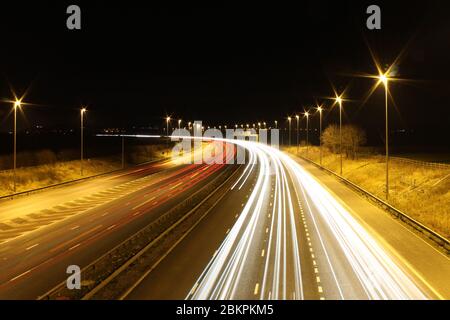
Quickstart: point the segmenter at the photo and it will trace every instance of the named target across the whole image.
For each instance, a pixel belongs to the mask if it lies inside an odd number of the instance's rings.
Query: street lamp
[[[180,118],[178,121],[178,128],[180,131],[180,128],[182,120]]]
[[[84,115],[86,112],[87,111],[86,108],[81,108],[80,113],[80,122],[81,131],[80,138],[81,142],[80,155],[80,175],[83,176],[83,168],[84,150]]]
[[[342,155],[342,99],[340,96],[336,96],[335,100],[339,105],[339,109],[340,127],[339,132],[340,148],[339,146],[340,154],[340,175],[342,175],[342,166],[343,162]]]
[[[388,129],[389,131],[388,122],[388,81],[391,79],[388,77],[388,73],[380,73],[379,77],[378,75],[379,82],[383,83],[385,90],[385,138],[386,168],[385,189],[386,195],[386,200],[388,200],[389,196],[389,134]]]
[[[17,142],[17,109],[22,107],[21,106],[21,100],[17,99],[16,99],[14,103],[14,130],[13,136],[14,144],[13,148],[14,150],[13,155],[14,153],[13,160],[13,189],[15,194],[16,192],[16,166]]]
[[[306,153],[308,159],[308,154],[309,140],[308,136],[309,130],[309,112],[307,111],[304,113],[307,121],[306,122],[306,148],[307,152]]]
[[[277,120],[274,121],[275,124],[275,128],[278,129],[278,124]]]
[[[171,119],[170,116],[167,116],[166,119],[166,134],[168,138],[169,135],[169,123]]]
[[[291,145],[291,117],[288,117],[289,127],[289,148]]]
[[[320,120],[319,131],[319,138],[320,156],[320,164],[322,167],[322,144],[321,140],[322,128],[322,114],[323,108],[320,106],[316,108],[319,113]]]
[[[299,115],[296,115],[297,125],[296,129],[297,133],[297,155],[299,151],[299,117],[300,119]]]

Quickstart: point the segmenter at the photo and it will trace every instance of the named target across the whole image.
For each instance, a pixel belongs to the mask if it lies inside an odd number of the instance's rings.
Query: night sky
[[[347,87],[346,123],[354,123],[366,129],[373,145],[382,143],[384,124],[383,90],[381,86],[365,104],[364,98],[375,80],[359,78],[355,74],[377,73],[367,46],[372,49],[383,65],[392,63],[403,49],[404,53],[398,67],[398,77],[409,81],[394,83],[391,88],[396,107],[391,104],[391,130],[406,129],[412,131],[409,143],[448,145],[448,128],[450,116],[450,25],[448,1],[299,1],[296,6],[281,6],[274,3],[243,6],[241,2],[232,3],[215,1],[210,5],[203,6],[192,4],[152,5],[153,1],[53,1],[18,1],[12,5],[0,4],[0,97],[10,100],[12,87],[19,95],[27,91],[25,101],[35,104],[28,107],[22,127],[42,124],[46,126],[78,127],[80,105],[88,105],[89,125],[95,127],[161,125],[166,114],[190,120],[201,120],[213,124],[226,124],[282,121],[288,115],[312,106],[317,101],[330,105],[324,98],[333,95],[332,84],[340,91]],[[366,9],[369,4],[378,4],[382,10],[382,31],[369,31],[366,27]],[[66,29],[66,7],[70,4],[79,4],[82,12],[82,30],[72,31]],[[1,130],[10,130],[11,121],[7,118],[11,105],[0,103]],[[325,116],[325,123],[337,121],[337,109]]]

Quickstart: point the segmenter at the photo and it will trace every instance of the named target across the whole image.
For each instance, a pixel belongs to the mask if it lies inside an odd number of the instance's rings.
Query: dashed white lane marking
[[[311,240],[308,228],[306,221],[306,219],[300,200],[298,202],[300,208],[301,214],[301,219],[303,223],[305,229],[307,242],[308,242],[309,250],[311,253],[312,263],[314,267],[314,272],[316,276],[316,283],[320,284],[321,281],[319,275],[319,270],[316,262]],[[318,286],[318,293],[321,294],[323,293],[323,289],[321,285],[319,285]],[[325,300],[325,298],[321,295],[319,296],[320,300]]]
[[[78,225],[76,226],[74,226],[70,228],[70,230],[74,230],[79,228],[81,226]]]
[[[26,251],[30,250],[35,247],[39,245],[39,243],[35,244],[26,248]]]
[[[114,225],[111,225],[111,226],[106,229],[109,230],[110,230],[116,227],[115,223]]]
[[[267,234],[269,230],[269,229],[267,226],[266,231]]]
[[[257,295],[259,291],[259,283],[256,283],[254,291],[254,295]]]
[[[239,214],[237,214],[236,213],[235,218],[238,218]]]
[[[102,217],[108,215],[109,213],[110,212],[106,212],[101,215]]]
[[[198,282],[196,282],[190,293],[191,295],[194,294],[198,286]]]
[[[230,228],[228,228],[226,232],[227,235],[230,231]]]
[[[265,251],[266,250],[262,249],[261,256],[262,257],[264,257]]]
[[[80,246],[82,244],[80,243],[77,244],[68,249],[70,251]]]
[[[138,211],[134,213],[133,216],[139,215],[141,212],[142,211]]]
[[[31,269],[29,270],[28,270],[19,275],[15,277],[8,281],[11,282],[18,279],[23,276],[31,272],[33,270]]]
[[[156,198],[156,196],[153,196],[153,197],[147,200],[142,203],[139,204],[132,208],[132,210],[138,209],[139,208],[145,205],[150,202]]]

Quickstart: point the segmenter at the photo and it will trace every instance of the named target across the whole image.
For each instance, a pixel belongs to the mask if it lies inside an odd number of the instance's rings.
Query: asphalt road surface
[[[3,232],[4,241],[0,245],[0,299],[35,299],[67,278],[66,269],[69,265],[77,265],[82,268],[140,230],[169,209],[188,197],[210,181],[215,175],[223,169],[224,165],[191,165],[173,164],[170,160],[147,165],[103,178],[94,179],[90,181],[40,193],[10,201],[8,205],[12,215],[22,207],[26,210],[36,204],[34,220],[22,212],[22,216],[34,223],[27,223],[27,230],[11,224],[9,230]]]

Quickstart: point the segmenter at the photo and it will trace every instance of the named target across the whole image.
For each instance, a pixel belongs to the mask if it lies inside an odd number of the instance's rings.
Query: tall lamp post
[[[297,153],[298,155],[299,147],[299,117],[300,119],[299,115],[296,115],[297,124],[296,128],[297,134]]]
[[[178,121],[178,127],[179,131],[181,128],[181,124],[182,120],[180,118]]]
[[[289,144],[288,144],[290,148],[291,144],[291,117],[288,117],[289,128],[289,132],[288,136],[289,138],[288,140]]]
[[[342,153],[342,98],[339,96],[338,95],[335,99],[336,101],[339,105],[339,120],[340,118],[339,134],[340,148],[339,146],[340,154],[340,175],[342,175],[342,168],[343,164]]]
[[[385,145],[386,169],[385,186],[386,200],[390,199],[389,198],[389,136],[388,115],[388,83],[389,79],[387,74],[380,74],[378,78],[380,82],[384,83],[385,93]]]
[[[17,99],[16,99],[14,103],[14,121],[13,138],[14,142],[13,149],[13,188],[15,194],[16,192],[16,177],[17,157],[17,109],[22,107],[21,106],[21,101]]]
[[[308,159],[309,144],[309,112],[307,111],[305,112],[306,122],[306,151],[307,149],[306,155],[307,153],[307,157]]]
[[[80,137],[80,146],[81,144],[80,153],[80,175],[83,176],[83,168],[84,150],[84,115],[86,112],[86,108],[81,108],[80,113],[80,126],[81,130]]]
[[[322,130],[322,114],[323,108],[319,106],[317,109],[319,113],[319,119],[320,117],[319,124],[319,139],[320,157],[320,164],[322,167],[322,144],[321,140]]]
[[[171,119],[170,116],[167,116],[166,119],[166,134],[168,138],[169,135],[169,123]]]
[[[125,165],[125,155],[124,157],[125,145],[124,137],[122,134],[121,141],[122,156],[121,159],[122,165],[122,169],[124,169]]]

